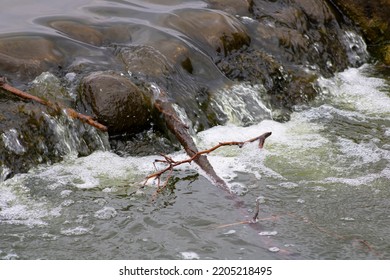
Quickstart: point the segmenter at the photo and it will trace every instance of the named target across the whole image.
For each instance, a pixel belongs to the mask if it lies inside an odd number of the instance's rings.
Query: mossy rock
[[[389,44],[390,40],[390,0],[367,1],[361,0],[335,0],[334,3],[342,10],[344,14],[354,22],[354,24],[358,25],[363,33],[368,44],[369,49],[373,55],[380,59],[389,66],[390,64]]]

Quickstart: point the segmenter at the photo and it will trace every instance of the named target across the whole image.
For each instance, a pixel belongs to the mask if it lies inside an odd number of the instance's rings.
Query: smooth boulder
[[[142,90],[138,87],[127,77],[118,73],[110,72],[95,72],[84,78],[82,82],[82,91],[81,100],[87,112],[96,117],[97,120],[107,126],[110,134],[129,134],[139,132],[150,126],[152,106],[150,97],[147,92]]]

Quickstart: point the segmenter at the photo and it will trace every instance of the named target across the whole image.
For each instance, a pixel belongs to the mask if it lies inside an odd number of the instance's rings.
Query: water
[[[209,158],[216,171],[228,184],[237,197],[233,199],[210,182],[195,164],[179,166],[173,174],[172,182],[163,193],[156,195],[156,182],[151,181],[143,188],[144,177],[156,171],[153,162],[159,155],[134,157],[109,151],[108,139],[87,126],[88,141],[96,143],[100,150],[84,157],[75,156],[87,143],[79,137],[80,123],[74,120],[43,115],[58,141],[56,148],[63,161],[52,164],[43,164],[5,181],[12,172],[5,167],[0,173],[0,259],[390,259],[389,221],[390,137],[390,79],[374,65],[367,64],[359,68],[350,68],[331,78],[318,78],[318,96],[307,105],[295,107],[289,121],[284,123],[273,121],[281,113],[267,107],[265,85],[241,83],[216,89],[210,97],[210,106],[223,113],[227,123],[195,134],[197,124],[192,122],[187,109],[175,104],[179,117],[188,124],[199,148],[207,149],[223,141],[244,141],[268,131],[273,132],[261,151],[254,142],[243,147],[224,147],[213,152]],[[193,72],[197,80],[221,78],[207,54],[211,47],[199,39],[184,36],[179,22],[170,27],[169,21],[186,9],[207,8],[206,2],[194,0],[145,1],[93,0],[71,1],[6,1],[2,2],[0,29],[1,37],[23,36],[62,39],[54,51],[55,56],[66,56],[73,72],[63,73],[70,87],[59,98],[66,102],[75,98],[74,82],[78,77],[78,65],[109,63],[107,40],[119,45],[123,43],[109,28],[117,25],[120,34],[127,35],[127,25],[132,29],[130,43],[157,46],[169,57],[171,45],[165,48],[161,42],[183,42],[190,47]],[[357,33],[344,29],[344,43],[350,50],[347,54],[351,66],[358,67],[368,57],[364,42]],[[8,151],[22,156],[27,153],[17,128],[2,132],[0,139]],[[60,25],[62,21],[92,25],[93,32],[79,33]],[[46,71],[34,81],[38,85],[57,78]],[[260,202],[260,212],[257,224],[249,224],[255,210],[256,199]],[[188,157],[182,150],[169,155],[178,160]],[[319,65],[305,65],[307,72],[317,72]],[[159,138],[149,130],[146,135],[154,140]],[[242,16],[242,22],[250,20],[256,29],[256,21]]]
[[[261,151],[254,142],[243,147],[223,147],[208,156],[218,174],[226,180],[238,196],[239,202],[229,199],[226,194],[211,184],[194,165],[181,166],[173,175],[176,183],[156,197],[156,185],[151,182],[143,189],[139,189],[145,176],[154,172],[153,161],[159,156],[135,157],[121,157],[109,151],[98,151],[87,157],[70,156],[61,163],[38,167],[25,174],[18,175],[0,184],[0,259],[318,259],[388,259],[390,255],[389,223],[390,191],[388,187],[390,176],[390,104],[389,81],[378,77],[375,66],[365,65],[359,69],[351,68],[330,79],[320,79],[321,95],[308,106],[296,107],[289,122],[283,123],[266,120],[248,126],[237,118],[237,111],[232,111],[228,124],[209,129],[195,136],[199,149],[208,148],[222,141],[239,141],[249,139],[269,130],[273,133]],[[252,217],[257,197],[260,202],[259,222],[254,225],[243,223]],[[245,96],[254,89],[250,86],[242,85],[233,89],[242,91]],[[171,155],[178,160],[187,157],[182,151]],[[11,130],[8,137],[15,137]]]

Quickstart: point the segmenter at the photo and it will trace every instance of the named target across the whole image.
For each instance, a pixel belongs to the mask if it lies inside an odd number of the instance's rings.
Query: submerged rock
[[[304,103],[312,99],[317,95],[316,86],[316,79],[320,76],[330,77],[336,72],[344,69],[351,65],[358,66],[365,62],[366,57],[364,52],[351,51],[348,40],[355,29],[339,21],[330,6],[324,1],[319,0],[311,1],[304,0],[284,1],[275,1],[253,0],[250,5],[250,16],[241,17],[251,39],[251,44],[231,53],[225,57],[220,58],[216,63],[220,70],[233,80],[241,81],[248,81],[253,84],[262,83],[265,87],[268,93],[263,99],[271,109],[285,114],[278,114],[277,120],[288,120],[289,111],[294,105]],[[362,57],[356,58],[357,54]]]
[[[189,119],[196,132],[212,126],[218,124],[216,113],[210,106],[210,92],[208,87],[216,80],[224,78],[214,64],[209,64],[208,71],[214,70],[214,74],[199,70],[198,65],[193,65],[189,59],[180,60],[185,57],[185,51],[178,47],[178,59],[169,59],[155,47],[142,45],[122,48],[118,51],[118,58],[124,63],[127,71],[133,79],[137,79],[150,88],[155,88],[154,84],[159,88],[163,89],[167,94],[167,99],[184,109],[184,117]],[[206,75],[209,80],[204,80]]]
[[[210,8],[220,10],[228,13],[235,16],[236,15],[245,16],[249,15],[250,6],[251,4],[251,0],[206,0],[207,4],[208,3]]]
[[[161,24],[164,26],[180,32],[192,43],[200,46],[201,49],[211,57],[214,57],[218,55],[226,55],[250,43],[250,38],[247,33],[245,27],[240,21],[228,14],[217,11],[211,11],[199,9],[183,9],[167,15],[161,20]]]
[[[64,58],[60,52],[56,49],[55,44],[50,39],[37,36],[16,36],[12,37],[0,39],[0,75],[5,75],[13,79],[31,79],[45,71],[62,64]]]
[[[96,24],[92,22],[89,22],[83,19],[69,18],[62,18],[44,17],[38,19],[37,22],[43,25],[53,29],[59,32],[64,36],[72,39],[73,40],[88,44],[95,46],[102,46],[106,44],[130,42],[131,40],[131,26],[124,24],[111,24],[107,25],[103,24]]]
[[[256,22],[250,24],[251,35],[255,38],[254,46],[264,49],[267,53],[272,55],[279,61],[286,66],[290,64],[301,65],[305,67],[317,67],[321,75],[327,76],[332,75],[337,71],[345,69],[349,63],[345,45],[343,44],[345,31],[341,22],[339,22],[329,6],[325,1],[319,0],[308,1],[306,0],[282,1],[272,2],[260,0],[253,0],[252,12]]]
[[[93,45],[99,46],[103,44],[103,34],[97,29],[87,25],[80,22],[73,21],[69,20],[56,20],[49,23],[49,26],[56,30],[57,30],[65,34],[69,37],[73,39]]]

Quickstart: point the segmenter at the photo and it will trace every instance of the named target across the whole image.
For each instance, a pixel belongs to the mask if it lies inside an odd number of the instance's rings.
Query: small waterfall
[[[344,40],[343,42],[346,48],[347,52],[348,59],[352,66],[354,67],[358,67],[366,63],[369,57],[369,54],[367,50],[367,46],[363,38],[355,32],[350,30],[346,30],[345,32],[344,30]]]
[[[216,92],[212,101],[212,106],[225,115],[228,123],[245,126],[256,124],[265,119],[272,119],[272,111],[264,105],[262,98],[266,93],[266,89],[261,85],[238,84],[228,88],[224,88]]]
[[[59,156],[71,157],[80,154],[89,154],[89,147],[94,147],[94,150],[109,150],[110,148],[108,140],[108,136],[85,124],[80,123],[80,122],[69,117],[64,113],[64,114],[56,118],[44,113],[45,119],[49,125],[54,137],[58,140],[55,145],[55,154]]]
[[[23,155],[26,151],[25,147],[22,145],[19,139],[19,135],[17,130],[13,128],[1,134],[2,141],[4,142],[5,148],[9,151],[14,153],[18,155]]]

